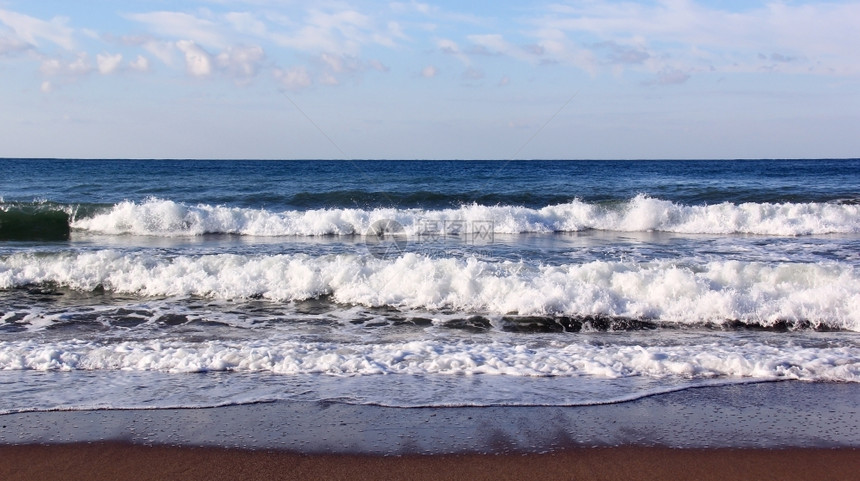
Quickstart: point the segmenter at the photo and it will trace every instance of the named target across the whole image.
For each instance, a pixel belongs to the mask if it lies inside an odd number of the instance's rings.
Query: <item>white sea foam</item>
[[[338,303],[371,306],[392,306],[405,309],[451,309],[465,313],[540,315],[602,315],[680,323],[722,322],[728,319],[770,325],[780,321],[799,322],[860,332],[860,275],[853,266],[837,263],[819,264],[718,261],[685,264],[667,261],[641,263],[596,261],[582,264],[538,266],[514,262],[491,263],[471,258],[433,258],[410,253],[391,260],[347,254],[316,257],[301,255],[246,256],[232,254],[166,257],[153,254],[106,250],[89,252],[53,254],[16,253],[0,259],[0,289],[48,282],[86,291],[100,287],[117,292],[153,296],[203,296],[222,299],[261,297],[279,302],[329,296]]]
[[[591,229],[622,232],[657,231],[697,234],[753,234],[786,236],[860,232],[860,205],[828,203],[723,203],[714,205],[688,206],[639,195],[623,205],[612,207],[578,201],[536,209],[514,206],[490,206],[468,205],[455,209],[433,210],[385,208],[370,209],[327,209],[275,212],[264,210],[206,205],[191,206],[168,200],[151,199],[140,203],[128,201],[117,204],[108,211],[89,217],[77,218],[72,223],[73,229],[95,233],[161,236],[191,236],[212,233],[270,236],[365,235],[378,220],[394,220],[403,226],[406,234],[414,236],[441,231],[452,233],[459,229],[480,230],[491,224],[494,233],[573,232]]]
[[[729,342],[725,340],[669,346],[650,345],[594,344],[587,342],[557,342],[537,348],[509,342],[481,342],[434,339],[381,344],[306,342],[290,340],[265,340],[188,342],[151,340],[110,343],[77,340],[48,342],[31,340],[0,342],[0,370],[30,370],[49,371],[104,370],[155,371],[175,373],[218,371],[245,372],[267,372],[277,374],[320,374],[342,376],[390,374],[410,374],[540,376],[558,376],[612,379],[636,376],[655,379],[673,378],[692,379],[737,378],[860,382],[860,350],[849,347],[803,347],[790,345],[779,347],[757,342]]]

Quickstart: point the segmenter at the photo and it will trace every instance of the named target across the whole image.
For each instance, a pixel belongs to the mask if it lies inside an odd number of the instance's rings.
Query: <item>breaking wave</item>
[[[43,371],[110,370],[178,372],[230,371],[235,372],[269,372],[277,374],[321,374],[343,376],[390,374],[480,374],[535,377],[556,376],[614,379],[635,376],[660,379],[678,377],[686,379],[751,378],[758,380],[793,379],[797,380],[860,382],[860,356],[855,348],[843,347],[826,347],[772,346],[761,343],[737,344],[717,341],[701,345],[654,346],[596,345],[589,343],[557,343],[536,349],[525,346],[499,342],[481,343],[437,339],[381,344],[350,344],[288,340],[263,340],[190,342],[165,340],[131,341],[112,343],[77,340],[48,342],[38,341],[0,341],[0,370],[38,370]]]
[[[484,228],[489,225],[496,234],[571,232],[594,230],[629,232],[659,231],[692,234],[749,234],[789,236],[843,233],[860,233],[860,205],[841,203],[725,203],[710,205],[684,205],[640,195],[626,202],[603,204],[577,201],[538,208],[505,205],[489,206],[473,204],[450,209],[434,210],[386,208],[365,209],[339,208],[275,212],[267,210],[207,205],[188,205],[168,200],[152,199],[142,202],[124,201],[99,213],[73,216],[70,227],[74,230],[107,235],[192,236],[207,234],[229,234],[255,236],[365,235],[378,220],[393,220],[403,226],[407,235],[421,235],[429,232],[451,234],[463,228],[469,229],[478,223]]]
[[[835,263],[773,263],[730,261],[693,262],[689,261],[619,262],[595,261],[581,264],[531,265],[520,262],[488,262],[472,258],[436,258],[410,253],[390,259],[344,254],[315,257],[307,255],[229,255],[171,256],[103,250],[88,252],[52,254],[17,253],[0,258],[0,288],[6,289],[47,283],[84,291],[102,289],[145,296],[201,296],[226,300],[258,298],[279,302],[326,297],[337,303],[367,306],[390,306],[400,309],[448,310],[485,315],[600,316],[685,324],[740,322],[765,326],[796,325],[860,331],[860,275],[853,266]]]

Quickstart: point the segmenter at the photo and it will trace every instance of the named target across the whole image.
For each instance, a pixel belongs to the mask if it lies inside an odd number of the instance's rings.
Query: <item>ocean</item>
[[[626,402],[657,394],[715,385],[754,385],[761,382],[858,383],[860,372],[860,160],[556,161],[269,161],[0,159],[0,413],[63,410],[195,408],[290,400],[399,407],[576,406]]]

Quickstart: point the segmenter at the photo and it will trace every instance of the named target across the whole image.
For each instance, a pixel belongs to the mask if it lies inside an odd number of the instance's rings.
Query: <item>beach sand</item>
[[[860,451],[843,449],[736,450],[726,449],[706,450],[632,447],[571,449],[549,454],[403,456],[333,455],[306,455],[284,452],[231,450],[215,448],[172,447],[160,446],[152,447],[111,443],[43,446],[0,446],[0,479],[11,480],[81,479],[128,480],[182,479],[187,480],[272,479],[321,479],[346,480],[369,479],[462,480],[565,479],[590,480],[657,480],[680,479],[713,480],[747,479],[768,480],[856,480],[860,474]]]
[[[327,402],[281,402],[197,409],[59,411],[0,415],[0,479],[524,479],[536,477],[553,479],[860,479],[860,417],[856,400],[860,398],[860,384],[781,382],[688,389],[618,404],[571,407],[523,407],[395,408]]]

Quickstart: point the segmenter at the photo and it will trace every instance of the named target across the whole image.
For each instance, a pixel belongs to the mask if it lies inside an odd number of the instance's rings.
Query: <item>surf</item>
[[[705,205],[686,205],[638,194],[625,202],[591,203],[578,200],[537,208],[509,205],[491,205],[469,204],[454,208],[433,210],[389,207],[368,209],[354,208],[334,208],[276,211],[205,204],[190,205],[170,200],[152,198],[141,202],[124,201],[96,213],[74,215],[70,222],[71,231],[107,235],[130,235],[176,237],[221,234],[270,237],[285,236],[364,236],[371,232],[373,224],[382,221],[394,221],[403,227],[405,234],[414,237],[433,234],[452,235],[475,230],[476,226],[501,234],[579,232],[589,230],[620,232],[664,232],[688,234],[794,236],[860,233],[860,205],[847,203],[724,203]]]
[[[211,255],[176,255],[153,252],[129,252],[105,250],[51,254],[15,253],[0,258],[0,288],[9,289],[33,285],[56,285],[82,291],[104,290],[143,296],[199,296],[216,299],[262,299],[274,302],[288,302],[327,297],[338,303],[373,307],[388,306],[399,309],[448,310],[473,314],[537,316],[603,316],[688,325],[739,322],[765,326],[796,325],[860,331],[860,275],[853,266],[837,263],[810,263],[741,261],[657,260],[649,262],[602,261],[553,265],[533,265],[514,261],[490,262],[475,258],[433,257],[409,252],[390,259],[356,254],[332,254],[317,256],[302,254],[264,255],[217,254]]]

